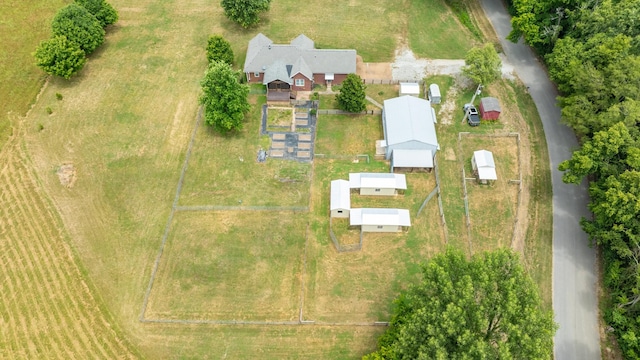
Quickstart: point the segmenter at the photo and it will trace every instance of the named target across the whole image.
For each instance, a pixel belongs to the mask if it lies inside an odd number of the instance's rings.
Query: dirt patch
[[[450,161],[456,161],[456,155],[453,148],[449,147],[445,149],[444,154],[445,160]]]
[[[441,105],[438,113],[438,117],[441,124],[446,125],[451,125],[453,122],[453,115],[456,109],[456,101],[459,90],[457,83],[456,82],[448,91],[447,96],[447,100]]]
[[[365,63],[361,56],[357,56],[356,63],[356,73],[363,79],[392,79],[391,63]]]
[[[62,185],[68,188],[72,188],[77,180],[77,172],[73,164],[74,163],[65,163],[59,167],[56,173],[58,177],[61,184]]]

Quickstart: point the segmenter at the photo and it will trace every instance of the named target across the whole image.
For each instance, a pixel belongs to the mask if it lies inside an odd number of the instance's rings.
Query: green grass
[[[316,145],[316,154],[339,155],[349,155],[368,154],[372,157],[375,153],[375,141],[383,138],[382,128],[380,115],[355,116],[333,115],[319,115],[317,128]]]
[[[3,17],[0,23],[0,33],[4,34],[0,45],[0,77],[2,81],[0,85],[0,135],[0,149],[12,133],[12,123],[20,116],[24,116],[30,106],[35,100],[36,96],[45,80],[45,74],[35,65],[35,61],[32,55],[40,41],[47,39],[50,34],[50,24],[55,14],[67,1],[60,0],[27,2],[14,0],[3,1]]]
[[[306,218],[290,212],[262,211],[258,212],[244,211],[235,212],[218,211],[214,212],[178,212],[175,217],[163,259],[154,286],[147,317],[156,318],[258,321],[262,320],[283,321],[297,320],[299,306],[301,261],[306,235]]]
[[[438,59],[460,59],[464,58],[468,50],[472,48],[478,42],[474,37],[469,30],[461,26],[457,21],[443,0],[435,0],[431,1],[411,1],[408,11],[409,16],[408,21],[408,42],[410,47],[418,57],[424,57]]]

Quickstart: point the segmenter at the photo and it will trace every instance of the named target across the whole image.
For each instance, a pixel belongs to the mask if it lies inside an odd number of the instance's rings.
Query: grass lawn
[[[165,254],[157,275],[147,313],[147,318],[226,320],[242,320],[257,321],[261,320],[284,321],[297,320],[300,297],[300,281],[301,263],[306,235],[306,218],[293,212],[247,211],[183,212],[175,215]]]
[[[375,141],[385,138],[383,137],[380,115],[355,116],[333,115],[320,115],[318,119],[316,141],[316,154],[355,156],[359,154],[368,154],[372,157],[375,153]]]
[[[453,15],[448,7],[443,0],[435,0],[431,1],[411,1],[408,10],[408,43],[410,47],[418,57],[424,57],[438,59],[463,59],[469,49],[478,44],[474,37],[469,30],[460,25],[455,15]]]

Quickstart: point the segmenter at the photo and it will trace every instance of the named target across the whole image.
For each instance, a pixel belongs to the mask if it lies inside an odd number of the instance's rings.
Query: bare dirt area
[[[363,79],[392,79],[391,63],[377,63],[363,62],[362,57],[357,55],[356,62],[356,73]]]
[[[61,185],[68,188],[72,188],[76,181],[77,177],[77,172],[73,164],[74,163],[66,163],[61,165],[56,172],[58,176]]]

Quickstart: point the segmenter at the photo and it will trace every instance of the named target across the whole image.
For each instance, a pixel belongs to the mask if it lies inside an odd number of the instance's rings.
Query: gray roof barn
[[[430,150],[433,157],[439,148],[435,127],[435,114],[430,105],[429,101],[412,96],[407,95],[383,101],[385,102],[382,116],[383,120],[383,127],[386,144],[386,158],[391,159],[393,151],[397,149],[408,150]]]
[[[379,208],[358,208],[356,209],[351,209],[350,218],[350,225],[355,226],[371,225],[375,226],[379,225],[383,226],[387,225],[396,226],[404,226],[406,227],[411,226],[409,210],[403,209]]]
[[[356,72],[356,51],[352,49],[316,49],[312,40],[302,34],[288,44],[276,44],[260,32],[249,43],[243,71],[247,73],[259,73],[264,72],[279,61],[288,65],[292,65],[290,76],[301,73],[311,79],[314,73],[348,74]]]

